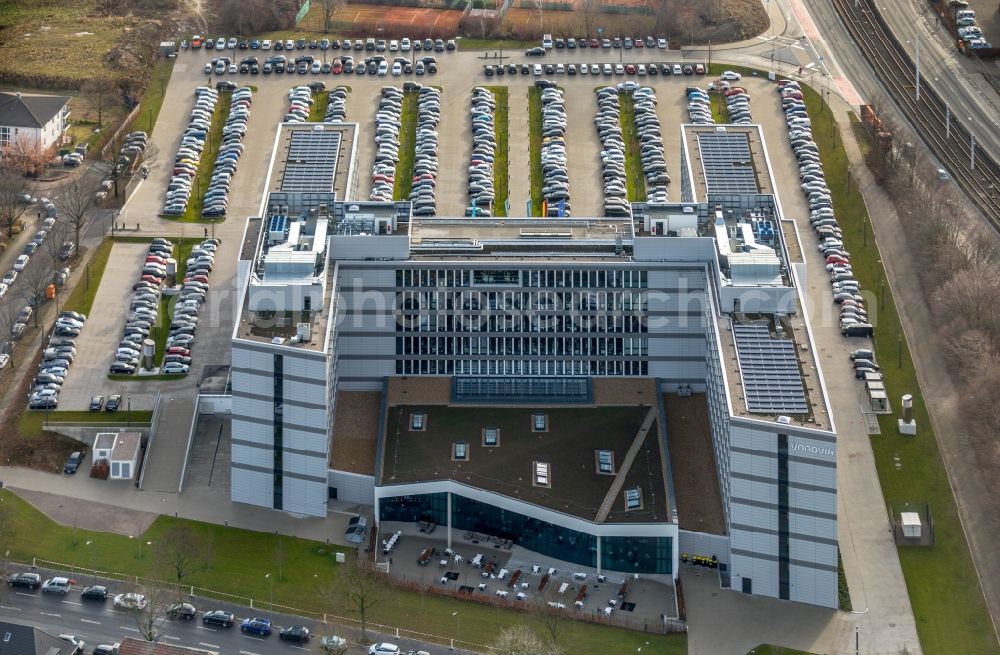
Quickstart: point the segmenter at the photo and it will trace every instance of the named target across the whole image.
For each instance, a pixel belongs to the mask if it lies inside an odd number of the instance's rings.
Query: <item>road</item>
[[[286,655],[297,652],[323,653],[318,637],[325,634],[339,633],[350,641],[349,655],[367,654],[367,649],[355,641],[354,629],[340,631],[338,626],[326,625],[310,619],[257,610],[201,598],[187,597],[185,601],[193,603],[200,613],[212,609],[223,609],[235,613],[237,622],[251,616],[271,618],[275,631],[267,638],[242,633],[238,627],[228,628],[203,625],[200,620],[181,620],[163,619],[160,629],[160,641],[172,645],[203,649],[234,655]],[[105,602],[80,600],[79,586],[95,583],[88,577],[78,580],[79,585],[66,596],[62,596],[23,589],[9,589],[0,606],[0,620],[35,626],[56,635],[66,633],[77,635],[85,641],[88,651],[98,644],[113,644],[127,637],[142,639],[135,616],[131,613],[114,609],[111,597]],[[369,640],[390,641],[400,646],[404,651],[420,649],[433,654],[445,652],[472,655],[471,651],[454,650],[387,635],[380,635],[369,630]],[[277,629],[291,625],[306,625],[315,637],[305,646],[282,641],[278,638]],[[119,581],[97,579],[97,583],[106,585],[112,593],[125,590]],[[38,570],[44,578],[57,573]]]

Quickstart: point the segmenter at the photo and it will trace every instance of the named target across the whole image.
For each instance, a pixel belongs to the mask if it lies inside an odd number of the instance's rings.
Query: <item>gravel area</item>
[[[381,398],[381,391],[338,391],[337,396],[330,462],[332,468],[367,475],[374,474],[375,453]]]
[[[664,394],[664,402],[667,424],[667,440],[674,485],[675,502],[681,529],[716,534],[725,534],[725,523],[708,417],[707,399],[703,393],[685,397]]]

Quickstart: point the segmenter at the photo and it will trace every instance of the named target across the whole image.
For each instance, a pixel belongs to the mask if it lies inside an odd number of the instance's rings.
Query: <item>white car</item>
[[[74,647],[71,655],[75,655],[84,651],[85,643],[81,638],[75,635],[63,633],[58,636],[60,639],[72,645]]]
[[[70,591],[70,582],[68,578],[64,577],[54,577],[44,582],[41,588],[43,592],[54,593],[64,595]]]
[[[179,362],[169,362],[164,364],[161,370],[161,373],[166,374],[187,374],[191,368],[187,365]]]
[[[261,43],[261,49],[264,50],[271,50],[272,46],[272,41],[269,39],[264,39]]]
[[[396,655],[400,653],[400,647],[394,644],[386,642],[382,642],[371,645],[368,651],[369,655]]]
[[[733,71],[727,70],[720,75],[720,79],[726,81],[739,81],[742,76],[738,73]]]
[[[342,637],[330,635],[332,636],[326,636],[321,639],[321,647],[325,650],[339,650],[347,647],[347,641]]]
[[[18,256],[13,267],[15,271],[19,272],[23,272],[29,260],[29,255],[23,254]]]
[[[113,600],[114,609],[129,611],[140,611],[146,608],[148,602],[144,595],[135,593],[126,593],[116,595]]]
[[[668,48],[668,44],[667,40],[663,38],[659,38],[657,41],[657,47],[661,49],[664,49]]]

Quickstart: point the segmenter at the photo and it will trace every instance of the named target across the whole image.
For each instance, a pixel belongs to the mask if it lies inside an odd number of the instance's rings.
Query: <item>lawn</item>
[[[164,578],[157,568],[156,545],[168,537],[175,526],[188,526],[196,535],[206,562],[211,564],[184,580],[186,584],[195,585],[200,596],[210,589],[220,598],[230,594],[243,604],[253,597],[256,607],[267,607],[273,592],[273,603],[318,614],[327,609],[323,591],[336,588],[340,565],[335,564],[334,552],[345,551],[350,559],[352,550],[302,539],[162,516],[142,535],[129,536],[85,530],[57,524],[8,491],[0,491],[0,502],[12,504],[15,518],[10,554],[13,560],[25,562],[35,557],[64,565],[121,574]],[[540,632],[542,628],[523,613],[449,598],[386,587],[386,597],[370,611],[370,621],[434,635],[456,635],[455,611],[461,613],[460,635],[477,644],[484,644],[493,639],[501,627],[526,622]],[[660,636],[566,620],[560,628],[559,642],[567,651],[579,655],[603,655],[614,652],[635,652],[639,648],[662,655],[681,655],[687,652],[685,635]]]
[[[917,438],[899,435],[895,415],[878,416],[882,434],[871,439],[884,500],[890,504],[901,501],[927,501],[935,524],[936,545],[929,547],[903,547],[898,550],[923,651],[929,653],[995,654],[1000,652],[965,538],[949,482],[916,377],[892,292],[885,276],[861,194],[848,177],[846,153],[836,133],[833,118],[816,91],[803,86],[803,93],[812,122],[813,135],[817,142],[847,248],[854,254],[851,265],[863,288],[874,293],[868,305],[876,327],[874,346],[883,371],[889,397],[897,400],[905,393],[913,394],[915,417],[920,430]]]
[[[215,219],[202,217],[203,200],[209,186],[214,169],[216,158],[223,140],[222,131],[232,103],[232,94],[224,91],[220,96],[212,115],[212,120],[207,136],[206,144],[200,158],[189,202],[184,214],[180,216],[162,215],[165,219],[191,223],[212,223],[225,217]]]
[[[760,645],[748,652],[747,655],[814,655],[808,652],[778,646],[768,645]]]
[[[724,97],[721,93],[713,92],[709,94],[712,116],[715,123],[720,124],[726,124],[730,123],[728,109]]]
[[[493,211],[494,216],[507,216],[506,206],[509,196],[509,87],[502,86],[485,87],[495,96],[496,104],[494,116],[495,132],[497,145],[494,164],[494,183],[496,194]]]
[[[97,247],[90,261],[85,267],[82,279],[78,281],[73,290],[62,304],[63,309],[74,311],[87,315],[91,313],[92,306],[114,243],[111,239],[104,239]]]
[[[142,96],[140,103],[141,108],[132,127],[132,131],[144,131],[151,135],[164,100],[165,91],[176,59],[161,59],[155,66],[150,77],[150,81]]]
[[[543,177],[541,161],[542,133],[542,113],[541,90],[532,85],[528,91],[529,131],[529,160],[530,182],[531,216],[542,216],[542,199]]]
[[[635,103],[632,94],[621,92],[619,96],[620,104],[620,120],[625,148],[626,189],[629,202],[642,202],[646,201],[645,179],[642,167],[640,148],[635,119]]]
[[[310,108],[310,112],[308,122],[316,122],[320,123],[324,120],[329,102],[329,92],[325,90],[318,92],[313,92],[314,101]]]
[[[419,93],[415,91],[404,91],[400,118],[399,151],[399,160],[396,166],[396,170],[393,197],[394,200],[408,200],[412,189],[417,117],[417,104]]]

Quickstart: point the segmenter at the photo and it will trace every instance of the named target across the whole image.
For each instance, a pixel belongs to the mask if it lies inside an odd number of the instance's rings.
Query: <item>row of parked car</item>
[[[396,166],[399,160],[399,134],[403,95],[403,90],[394,86],[384,86],[381,91],[378,108],[375,117],[375,135],[376,151],[372,174],[372,189],[369,200],[385,202],[392,202],[395,182]]]
[[[135,131],[125,135],[114,164],[113,174],[120,179],[127,177],[133,170],[136,159],[140,157],[148,145],[148,134],[143,131]],[[114,183],[110,176],[101,181],[101,188],[95,193],[95,199],[99,202],[105,199]],[[149,169],[148,165],[143,165],[138,172],[145,178],[148,174]]]
[[[566,144],[565,136],[567,125],[564,94],[562,90],[557,88],[554,82],[540,81],[535,84],[540,87],[542,130],[543,142],[541,148],[542,182],[542,196],[546,206],[545,216],[569,216],[571,207],[568,180]]]
[[[189,123],[182,134],[181,141],[175,158],[173,175],[167,189],[163,213],[170,215],[182,215],[186,211],[212,119],[219,95],[219,91],[203,85],[195,89],[195,102]]]
[[[689,117],[689,122],[693,124],[703,125],[714,124],[714,119],[712,114],[709,96],[707,91],[698,87],[689,87],[685,90],[688,102],[687,106]]]
[[[518,75],[526,75],[533,74],[537,76],[554,74],[559,75],[565,74],[571,76],[603,75],[608,76],[615,75],[662,76],[673,75],[703,75],[706,70],[703,64],[672,64],[664,62],[652,62],[648,63],[585,63],[517,64],[484,64],[483,69],[486,76]]]
[[[672,181],[667,170],[663,146],[661,125],[656,110],[657,99],[654,90],[650,87],[643,87],[634,82],[629,81],[618,85],[619,92],[631,93],[634,103],[634,114],[640,149],[640,159],[645,180],[647,203],[666,203],[668,199],[667,185]]]
[[[214,257],[220,242],[213,238],[207,238],[192,248],[189,258],[185,262],[185,276],[182,281],[181,290],[174,304],[166,342],[166,348],[160,369],[161,373],[174,374],[188,374],[192,362],[191,351],[197,330],[199,310],[204,303],[209,289],[209,278],[214,265]]]
[[[313,50],[373,51],[384,52],[434,51],[439,52],[457,50],[457,43],[455,39],[408,38],[396,39],[369,38],[365,40],[337,39],[281,39],[276,40],[266,39],[243,39],[220,37],[215,39],[194,35],[190,41],[181,40],[181,49],[198,49],[203,46],[208,50],[238,49],[287,51],[308,49]]]
[[[656,47],[662,49],[668,49],[668,39],[661,37],[657,38],[650,36],[644,37],[617,37],[604,39],[581,37],[577,38],[573,37],[557,37],[553,39],[551,35],[543,35],[542,48],[546,50],[553,48],[557,49],[596,48],[614,49],[651,48]]]
[[[288,93],[289,103],[289,108],[283,119],[284,123],[302,123],[308,121],[309,118],[311,105],[314,103],[313,90],[310,85],[300,85],[290,89]]]
[[[604,87],[596,91],[598,108],[594,122],[602,148],[601,153],[605,215],[610,216],[630,216],[631,212],[626,189],[625,152],[624,137],[620,122],[620,95],[615,87]]]
[[[328,92],[328,100],[323,122],[328,123],[341,123],[346,121],[346,103],[348,91],[347,87],[343,86],[338,86]]]
[[[977,24],[975,11],[969,8],[969,4],[964,0],[950,0],[949,5],[956,23],[957,33],[963,45],[971,49],[981,49],[992,48],[992,44],[983,37],[982,29]]]
[[[427,86],[416,85],[417,99],[417,120],[414,146],[415,150],[410,198],[413,216],[432,216],[436,214],[436,179],[439,166],[438,157],[438,149],[439,137],[437,128],[440,121],[440,109],[441,93],[439,89]]]
[[[266,75],[272,74],[327,75],[353,74],[360,75],[397,76],[414,73],[419,76],[426,73],[433,74],[437,72],[437,59],[433,56],[426,56],[414,61],[407,57],[397,56],[391,62],[379,54],[365,58],[364,62],[356,65],[353,56],[345,55],[335,58],[330,62],[321,61],[310,55],[303,55],[293,58],[280,55],[273,55],[265,60],[262,69],[257,57],[246,57],[237,64],[226,57],[215,58],[204,65],[203,71],[206,75],[241,74],[257,75],[262,72]]]
[[[46,347],[28,398],[28,409],[54,409],[58,408],[59,394],[76,354],[75,340],[80,334],[86,319],[85,315],[68,310],[60,313]],[[31,315],[32,311],[30,306],[26,306],[21,312],[26,322]]]
[[[202,215],[206,217],[218,217],[226,214],[231,180],[237,169],[238,161],[244,149],[243,138],[246,133],[252,99],[252,93],[250,87],[241,87],[232,93],[230,109],[222,130],[222,142],[217,154],[212,175],[203,200]]]
[[[750,97],[743,87],[730,87],[720,91],[723,93],[727,107],[730,122],[735,124],[748,125],[752,123],[750,107]]]
[[[825,258],[833,290],[833,300],[841,306],[841,331],[846,336],[873,336],[873,327],[869,322],[863,299],[860,293],[860,284],[853,274],[849,253],[844,246],[841,229],[835,216],[830,189],[827,185],[817,146],[812,136],[811,126],[798,81],[780,81],[778,86],[789,131],[790,143],[798,163],[802,190],[807,195],[810,214],[809,219],[820,241],[818,248]]]
[[[494,169],[496,149],[495,114],[496,100],[492,92],[486,88],[477,86],[473,90],[471,104],[471,128],[473,145],[470,161],[468,180],[468,190],[469,206],[466,211],[466,215],[490,216],[496,196],[494,181]]]

